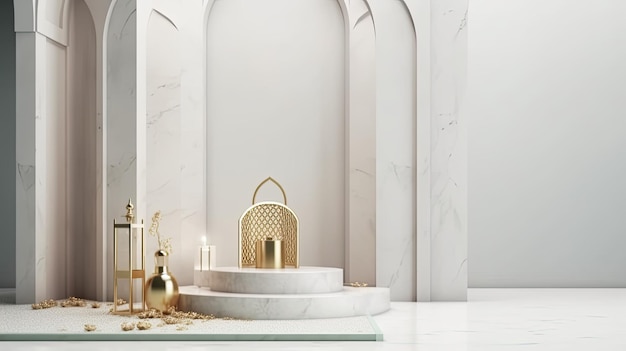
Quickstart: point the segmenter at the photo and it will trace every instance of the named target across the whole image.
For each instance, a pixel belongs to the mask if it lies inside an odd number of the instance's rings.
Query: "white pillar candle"
[[[210,257],[211,255],[209,246],[204,245],[200,247],[200,271],[206,271],[210,270]]]
[[[208,271],[215,267],[216,261],[216,250],[215,246],[211,245],[207,245],[206,236],[202,236],[202,244],[199,248],[199,262],[198,269],[201,271]]]

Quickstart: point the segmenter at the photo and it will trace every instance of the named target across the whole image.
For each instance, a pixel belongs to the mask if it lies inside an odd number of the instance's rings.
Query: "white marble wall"
[[[146,87],[145,101],[139,100],[146,110],[145,130],[146,134],[146,171],[145,175],[146,195],[147,221],[158,210],[162,211],[161,232],[162,237],[171,239],[173,250],[170,260],[170,268],[181,284],[192,284],[195,253],[202,237],[206,232],[206,203],[204,170],[205,162],[205,123],[202,114],[202,88],[203,77],[197,72],[202,72],[201,17],[202,4],[199,0],[179,3],[163,0],[155,0],[151,2],[142,2],[139,7],[141,18],[146,20],[147,31],[138,35],[146,41],[145,54],[141,61],[145,63]],[[148,266],[152,261],[149,255],[158,248],[155,238],[148,238]]]
[[[424,0],[387,1],[369,0],[376,29],[376,165],[376,281],[378,286],[390,286],[392,299],[444,300],[465,300],[467,288],[467,170],[466,159],[467,145],[462,111],[465,88],[467,1],[453,1],[439,2]]]
[[[416,297],[418,301],[457,300],[467,300],[467,157],[466,122],[463,118],[467,54],[467,0],[432,1],[428,0],[405,0],[405,5],[411,14],[416,34],[416,123],[417,127],[415,144],[416,150],[415,208],[416,268]]]
[[[479,287],[626,288],[626,235],[626,208],[623,203],[626,196],[626,113],[624,83],[626,79],[626,1],[600,0],[591,3],[565,0],[541,1],[483,1],[470,1],[471,30],[468,61],[470,137],[469,172],[470,185],[469,287]]]
[[[192,284],[195,255],[191,254],[197,250],[201,236],[206,234],[207,219],[206,164],[206,121],[203,102],[205,98],[204,83],[205,77],[204,73],[203,34],[202,1],[196,0],[171,5],[180,9],[180,18],[177,22],[181,35],[180,43],[182,52],[181,59],[181,114],[182,118],[181,129],[180,163],[181,185],[180,207],[181,211],[181,225],[171,234],[180,236],[180,250],[181,256],[180,266],[175,267],[177,276],[181,282]]]
[[[464,112],[467,66],[467,0],[431,1],[431,64],[430,68],[431,82],[431,127],[430,146],[431,150],[430,167],[430,233],[431,261],[430,290],[432,300],[467,300],[467,123]]]
[[[174,267],[183,267],[179,264],[185,256],[181,245],[182,233],[180,233],[182,216],[181,206],[182,188],[182,165],[181,151],[182,137],[181,128],[183,123],[181,113],[181,80],[180,33],[170,20],[159,12],[153,11],[150,16],[147,28],[146,73],[146,164],[147,168],[146,179],[146,197],[147,217],[151,217],[156,211],[161,211],[163,218],[159,231],[163,238],[171,238],[173,249],[169,263]],[[156,239],[150,237],[147,242],[147,251],[149,266],[152,261],[151,256],[158,248]],[[188,279],[189,270],[175,269],[177,278],[184,278],[180,275],[187,273]]]

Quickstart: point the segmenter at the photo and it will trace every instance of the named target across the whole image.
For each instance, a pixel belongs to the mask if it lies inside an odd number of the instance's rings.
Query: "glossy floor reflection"
[[[0,342],[0,350],[128,350],[139,351],[170,350],[326,350],[447,350],[551,350],[626,350],[626,289],[469,289],[469,302],[393,303],[390,311],[374,318],[385,335],[385,341],[381,342],[142,342]]]

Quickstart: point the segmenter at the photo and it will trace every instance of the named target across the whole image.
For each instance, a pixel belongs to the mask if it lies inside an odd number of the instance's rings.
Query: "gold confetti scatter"
[[[147,330],[151,328],[151,323],[146,321],[141,321],[137,323],[137,329],[142,330]]]
[[[51,299],[47,299],[35,304],[32,304],[31,307],[36,310],[49,308],[57,306],[57,302],[55,300]]]
[[[129,331],[135,329],[135,324],[130,322],[125,322],[121,324],[121,329],[124,331]]]

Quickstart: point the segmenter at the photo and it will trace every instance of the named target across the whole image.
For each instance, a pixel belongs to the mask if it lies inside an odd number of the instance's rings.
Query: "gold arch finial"
[[[287,205],[287,199],[286,194],[283,188],[276,180],[271,177],[268,177],[257,186],[253,195],[252,204],[254,205],[256,202],[256,196],[259,190],[263,185],[269,181],[273,182],[280,190],[282,193],[284,201],[284,204]]]
[[[134,215],[133,211],[134,207],[134,206],[132,203],[132,201],[130,197],[126,206],[126,210],[127,210],[126,214],[124,217],[126,218],[127,222],[131,223],[133,221]]]

